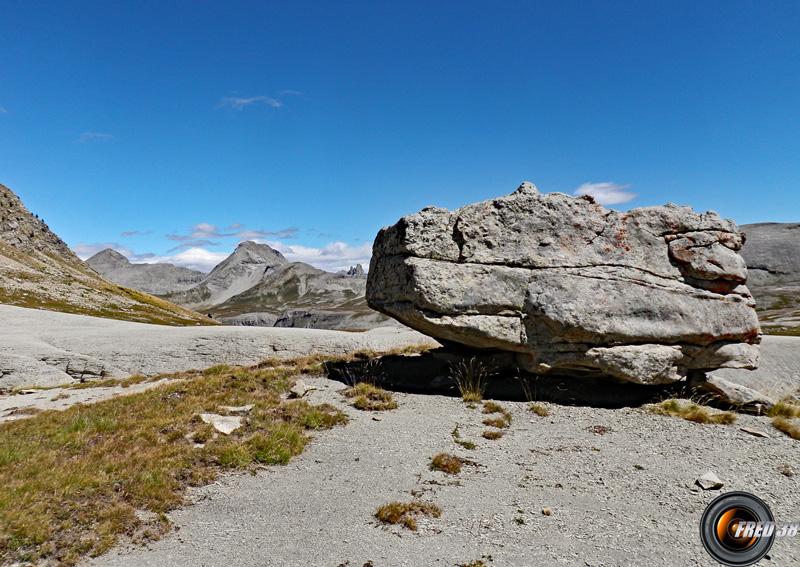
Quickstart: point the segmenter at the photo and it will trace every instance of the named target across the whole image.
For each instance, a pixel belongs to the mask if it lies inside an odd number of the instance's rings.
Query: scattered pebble
[[[717,490],[722,488],[724,484],[712,471],[708,471],[696,480],[695,482],[698,486],[704,490]]]

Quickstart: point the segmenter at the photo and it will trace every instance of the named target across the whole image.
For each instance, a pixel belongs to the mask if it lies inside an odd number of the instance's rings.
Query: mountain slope
[[[369,308],[365,301],[366,277],[326,272],[304,263],[297,262],[282,265],[268,271],[258,283],[246,291],[234,296],[213,308],[213,314],[225,322],[238,324],[267,325],[283,327],[309,327],[354,330],[366,330],[386,322],[387,318]]]
[[[117,285],[105,280],[79,259],[59,237],[51,231],[43,221],[29,212],[18,197],[7,187],[0,185],[0,303],[20,306],[134,321],[174,325],[209,324],[214,323],[201,315],[145,293]]]
[[[248,241],[239,244],[233,253],[219,264],[198,284],[184,291],[165,295],[167,299],[176,303],[200,310],[207,310],[226,301],[230,298],[249,289],[258,283],[267,271],[288,262],[284,256],[279,252],[266,245]]]
[[[188,289],[200,283],[207,276],[202,272],[166,263],[140,264],[131,263],[126,257],[112,249],[106,249],[86,260],[87,264],[109,281],[156,295],[163,295]]]
[[[748,265],[748,280],[747,284],[756,300],[762,326],[767,333],[800,334],[800,223],[760,223],[741,226],[747,237],[741,253]]]

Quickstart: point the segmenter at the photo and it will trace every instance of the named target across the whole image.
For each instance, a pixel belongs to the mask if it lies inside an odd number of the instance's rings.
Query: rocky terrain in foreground
[[[741,253],[748,265],[748,286],[752,291],[756,300],[762,327],[765,332],[800,335],[800,223],[762,223],[741,226],[747,237]]]
[[[145,293],[109,282],[79,259],[57,235],[51,231],[43,221],[29,212],[18,197],[7,187],[0,185],[0,303],[120,319],[174,325],[213,324],[209,320],[196,313]]]
[[[597,567],[617,566],[706,567],[713,563],[698,540],[698,520],[705,506],[722,492],[735,489],[755,492],[769,503],[777,520],[792,521],[800,504],[800,456],[796,442],[771,428],[768,418],[742,416],[734,425],[703,425],[650,413],[646,408],[603,409],[545,404],[550,414],[544,418],[529,412],[524,402],[501,402],[513,418],[502,439],[484,440],[481,407],[471,409],[456,397],[396,393],[400,408],[386,412],[363,412],[343,404],[342,384],[321,378],[307,382],[320,389],[307,395],[310,402],[330,402],[346,410],[352,421],[344,427],[318,433],[306,452],[285,466],[265,468],[254,475],[229,475],[210,486],[193,491],[190,506],[169,514],[177,529],[153,545],[115,548],[109,555],[85,561],[88,567],[111,567],[181,565],[208,567],[226,564],[248,567],[364,566],[384,567],[455,566],[482,560],[487,567],[574,566]],[[417,501],[433,503],[441,509],[440,518],[419,518],[417,531],[380,524],[373,515],[378,507],[392,501]],[[773,545],[767,565],[796,565],[800,559],[800,547],[786,537]],[[456,476],[429,469],[432,456],[443,451],[470,461]],[[725,483],[722,490],[701,491],[694,481],[710,469]],[[457,425],[460,437],[477,445],[472,451],[456,445],[452,433]],[[741,431],[741,427],[769,435],[763,439]]]

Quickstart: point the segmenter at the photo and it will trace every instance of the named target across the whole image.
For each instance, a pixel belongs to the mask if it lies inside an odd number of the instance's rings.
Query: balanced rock
[[[381,230],[376,238],[366,286],[369,306],[441,341],[479,348],[516,352],[517,364],[529,372],[602,375],[643,384],[666,384],[721,367],[756,368],[761,334],[752,296],[745,285],[748,269],[738,253],[744,243],[736,224],[712,212],[698,213],[689,208],[673,205],[635,209],[624,213],[604,208],[589,197],[578,198],[559,193],[541,194],[531,183],[525,183],[513,194],[454,210],[429,207]]]

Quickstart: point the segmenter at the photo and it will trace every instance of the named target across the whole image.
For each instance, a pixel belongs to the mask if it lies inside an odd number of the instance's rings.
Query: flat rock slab
[[[380,351],[416,344],[435,344],[430,338],[411,330],[387,327],[361,333],[293,328],[207,327],[173,327],[129,322],[47,311],[0,305],[0,389],[8,390],[29,387],[49,387],[73,383],[80,380],[141,374],[145,375],[205,368],[218,364],[253,364],[268,358],[293,358],[310,354],[341,355],[361,349]]]

